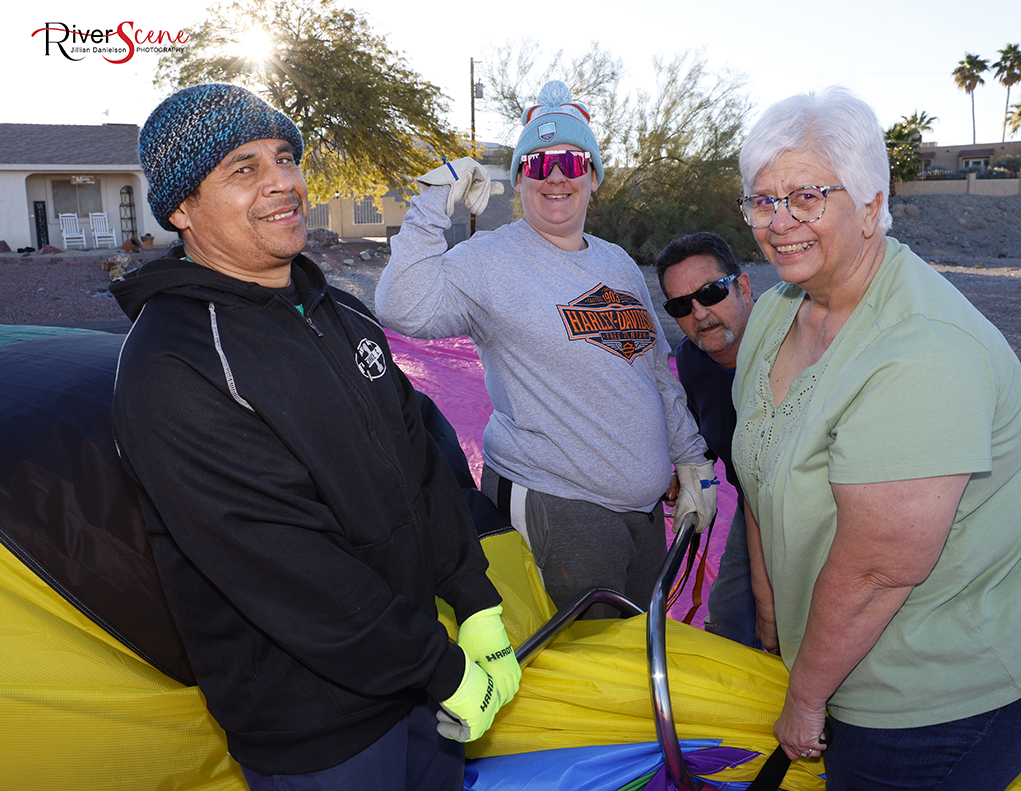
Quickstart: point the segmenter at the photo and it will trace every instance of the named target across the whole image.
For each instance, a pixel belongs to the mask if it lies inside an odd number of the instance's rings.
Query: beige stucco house
[[[982,168],[994,167],[998,162],[1009,157],[1021,157],[1021,141],[1012,141],[1004,143],[971,145],[939,146],[934,143],[922,143],[919,149],[927,170],[935,168],[952,172],[971,167]],[[898,184],[895,191],[901,196],[932,194],[962,194],[1007,197],[1021,195],[1021,178],[979,179],[973,171],[963,179],[947,180],[932,180],[922,179]]]
[[[924,160],[926,168],[936,167],[952,171],[970,167],[992,167],[999,161],[1008,157],[1021,157],[1021,141],[1010,141],[992,144],[941,146],[933,142],[923,142],[920,146],[920,152]]]
[[[168,243],[174,237],[159,226],[149,211],[145,199],[145,183],[137,155],[138,126],[121,124],[82,125],[0,124],[0,237],[13,249],[28,247],[41,248],[45,242],[61,248],[62,240],[58,217],[60,213],[76,213],[91,248],[90,212],[104,212],[117,235],[119,244],[129,237],[152,233],[155,245]]]
[[[161,228],[149,210],[146,198],[146,184],[137,155],[138,126],[122,124],[82,125],[0,124],[0,237],[12,250],[28,247],[39,249],[46,243],[63,248],[58,214],[76,212],[90,248],[92,243],[89,213],[105,212],[120,245],[129,238],[152,234],[154,246],[170,244],[177,235]],[[391,193],[378,202],[365,198],[339,197],[328,204],[313,207],[308,227],[330,229],[343,238],[388,238],[398,231],[409,205]],[[478,217],[477,229],[495,228],[512,218],[509,203],[512,191],[508,188],[504,196],[495,197],[485,215]],[[495,179],[507,179],[507,170],[500,157],[506,152],[498,146],[489,146],[481,160]],[[459,209],[448,237],[451,244],[467,237],[471,223],[466,211]]]

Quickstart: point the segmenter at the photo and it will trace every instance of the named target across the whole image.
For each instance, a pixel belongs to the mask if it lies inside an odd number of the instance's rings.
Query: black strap
[[[747,791],[778,791],[790,766],[791,762],[781,746],[778,746],[769,757],[752,783],[748,786]],[[823,735],[820,739],[821,744],[828,745],[832,740],[832,730],[828,719],[824,722]]]
[[[497,502],[497,506],[498,510],[507,520],[511,520],[511,498],[512,482],[501,475],[498,475]]]
[[[791,762],[781,746],[778,746],[768,758],[756,777],[748,787],[747,791],[777,791],[783,781]]]
[[[699,564],[695,572],[691,594],[692,605],[682,620],[685,624],[691,625],[697,611],[703,602],[702,593],[705,577],[705,573],[707,562],[708,548],[715,520],[715,515],[708,528],[704,531],[705,537],[706,549],[699,560]],[[688,565],[685,574],[686,578],[691,572],[693,562],[697,553],[702,534],[694,534],[689,549]]]

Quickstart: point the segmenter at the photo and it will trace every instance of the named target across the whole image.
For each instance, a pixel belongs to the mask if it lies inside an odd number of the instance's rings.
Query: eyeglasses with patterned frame
[[[772,224],[778,206],[783,203],[791,217],[800,223],[811,223],[820,219],[825,211],[827,195],[831,191],[846,190],[845,186],[805,186],[799,188],[782,198],[775,198],[764,195],[754,195],[742,197],[737,201],[747,224],[753,228],[765,228]]]

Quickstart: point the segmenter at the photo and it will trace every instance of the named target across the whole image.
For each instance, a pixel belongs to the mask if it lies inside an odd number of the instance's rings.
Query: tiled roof
[[[79,165],[83,166],[130,165],[140,167],[138,157],[138,143],[139,127],[128,124],[75,125],[16,124],[0,124],[0,164],[13,165]]]

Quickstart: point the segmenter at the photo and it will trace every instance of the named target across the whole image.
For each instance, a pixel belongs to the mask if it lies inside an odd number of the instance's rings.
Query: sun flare
[[[273,38],[262,28],[257,27],[249,30],[238,40],[238,50],[243,57],[252,62],[260,62],[267,59],[273,49]]]

